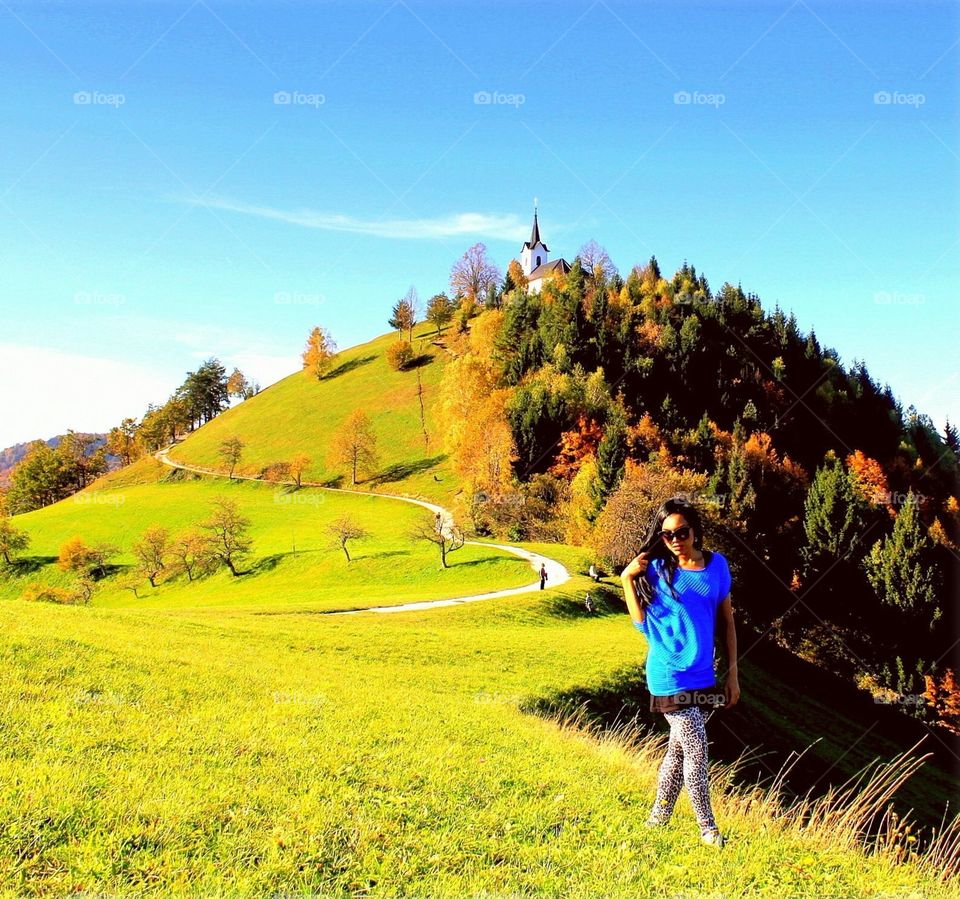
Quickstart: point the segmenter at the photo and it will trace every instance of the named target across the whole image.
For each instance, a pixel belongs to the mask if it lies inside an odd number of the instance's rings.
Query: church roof
[[[558,272],[565,275],[571,270],[571,265],[564,259],[560,258],[555,260],[544,263],[532,270],[527,277],[528,282],[543,278]]]
[[[549,252],[549,248],[542,241],[540,235],[536,210],[535,212],[530,240],[524,243],[524,247],[527,248],[532,249],[539,243],[543,245],[545,251]]]

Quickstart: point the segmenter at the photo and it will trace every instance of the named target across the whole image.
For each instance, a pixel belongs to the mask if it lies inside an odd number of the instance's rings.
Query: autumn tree
[[[235,367],[227,380],[226,386],[228,396],[237,398],[242,400],[247,399],[254,394],[253,386],[239,369]]]
[[[521,264],[518,260],[514,259],[508,264],[507,276],[514,288],[525,289],[528,287],[528,280]]]
[[[309,377],[321,380],[326,374],[337,351],[336,344],[328,331],[318,326],[313,328],[308,338],[305,350],[302,355],[303,368]]]
[[[63,571],[71,571],[78,575],[105,577],[108,561],[119,553],[119,548],[103,541],[92,546],[87,545],[80,536],[75,536],[62,545],[59,552],[58,565]]]
[[[896,512],[891,501],[891,494],[887,477],[880,463],[866,455],[858,449],[846,457],[846,464],[854,487],[865,501],[873,505],[886,507],[891,518],[896,516]]]
[[[303,453],[298,453],[293,456],[289,463],[289,472],[295,483],[299,489],[302,485],[302,476],[311,463],[311,458]]]
[[[349,415],[334,435],[331,447],[331,461],[336,465],[344,464],[350,467],[353,485],[358,484],[357,473],[367,473],[375,469],[379,462],[376,437],[369,418],[363,409],[357,409]]]
[[[618,569],[631,560],[645,543],[658,510],[667,499],[677,496],[684,496],[700,508],[706,525],[715,515],[715,507],[710,503],[696,500],[707,494],[707,478],[705,474],[688,471],[679,472],[656,462],[628,464],[622,480],[611,495],[596,521],[594,536],[594,547],[598,555]]]
[[[500,273],[494,264],[488,259],[486,247],[483,243],[477,243],[468,249],[452,268],[450,278],[451,289],[456,297],[464,297],[479,303],[483,302],[491,286],[495,287],[500,278]]]
[[[601,426],[593,419],[581,414],[578,418],[576,429],[562,432],[556,460],[549,470],[554,474],[571,482],[588,456],[595,456],[598,447],[604,435]]]
[[[229,468],[229,476],[232,480],[235,469],[241,458],[245,444],[240,438],[233,436],[222,441],[219,446],[218,453],[222,461]]]
[[[200,526],[209,533],[209,550],[211,557],[226,566],[234,577],[239,576],[238,564],[252,551],[252,540],[247,534],[251,524],[250,520],[241,514],[235,501],[227,498],[221,498],[214,501],[210,519]]]
[[[143,445],[138,432],[138,428],[136,419],[128,417],[122,420],[119,426],[112,428],[108,434],[106,446],[107,452],[120,460],[121,466],[126,466],[140,458],[143,454]]]
[[[188,580],[192,581],[198,576],[208,570],[212,561],[211,544],[211,538],[196,531],[188,531],[178,535],[171,541],[169,550],[176,562],[178,568],[187,574]]]
[[[132,547],[132,552],[138,563],[138,568],[149,581],[152,587],[157,587],[156,579],[165,569],[170,547],[169,533],[166,528],[155,525],[148,528],[143,534],[140,540],[134,543]]]
[[[348,563],[352,560],[348,550],[348,541],[365,539],[371,535],[351,516],[344,516],[334,521],[328,528],[336,543],[343,552]]]
[[[934,709],[943,725],[947,727],[956,734],[960,734],[960,686],[957,682],[953,668],[948,668],[939,676],[925,675],[925,691],[922,695]]]
[[[388,346],[385,354],[388,364],[394,369],[399,371],[405,369],[413,362],[414,356],[414,351],[411,344],[406,340],[400,340]]]
[[[8,566],[12,564],[13,556],[23,551],[30,545],[30,535],[26,532],[14,527],[9,517],[0,515],[0,555]]]
[[[452,320],[454,312],[454,307],[448,296],[444,293],[438,293],[431,298],[428,303],[426,313],[426,319],[436,327],[438,336],[440,335],[444,327]]]

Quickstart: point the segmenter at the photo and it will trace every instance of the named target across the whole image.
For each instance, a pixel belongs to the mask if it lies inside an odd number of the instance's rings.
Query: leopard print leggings
[[[670,817],[682,786],[686,785],[690,800],[702,833],[717,830],[710,801],[707,762],[707,741],[703,711],[698,705],[673,712],[664,713],[670,727],[670,734],[667,752],[659,770],[657,794],[650,820],[655,823],[665,823]]]

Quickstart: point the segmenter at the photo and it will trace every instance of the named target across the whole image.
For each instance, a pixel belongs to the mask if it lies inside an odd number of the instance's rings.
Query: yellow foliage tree
[[[331,362],[336,355],[337,347],[331,335],[324,329],[316,326],[309,335],[305,349],[302,355],[303,369],[308,375],[318,380],[322,379],[328,370]]]

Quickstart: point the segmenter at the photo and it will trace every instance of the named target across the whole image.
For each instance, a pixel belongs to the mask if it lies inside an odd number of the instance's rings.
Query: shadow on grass
[[[412,358],[403,368],[404,371],[411,370],[423,367],[429,364],[434,360],[434,355],[427,353],[423,353]]]
[[[276,553],[264,557],[257,560],[254,564],[244,571],[240,572],[240,576],[249,577],[274,571],[289,553]]]
[[[6,577],[17,578],[33,574],[45,566],[57,562],[59,557],[53,556],[32,556],[12,560],[9,565],[0,560],[0,577]]]
[[[738,784],[767,785],[786,763],[793,763],[783,783],[783,795],[787,802],[808,792],[818,798],[849,779],[875,759],[889,761],[925,738],[915,755],[932,755],[895,795],[892,803],[900,815],[910,812],[919,826],[939,826],[945,810],[944,799],[960,791],[955,762],[960,756],[960,740],[940,728],[932,728],[890,706],[875,703],[870,696],[832,675],[745,631],[738,636],[746,650],[739,660],[741,699],[735,707],[715,709],[707,723],[710,760],[732,762],[749,750],[734,779]],[[664,715],[649,711],[649,695],[641,661],[636,665],[621,669],[599,683],[571,687],[546,695],[530,697],[521,704],[521,711],[551,717],[565,715],[580,707],[586,727],[604,732],[633,719],[641,730],[668,731]],[[624,611],[624,626],[633,628]],[[562,596],[552,601],[562,605]]]
[[[399,481],[416,474],[424,472],[443,462],[447,457],[446,453],[414,461],[407,461],[393,464],[370,479],[369,483],[375,485]]]
[[[325,375],[323,380],[329,380],[348,373],[373,361],[377,358],[376,354],[363,357],[359,357],[343,363]]]
[[[562,592],[547,592],[539,609],[551,617],[567,620],[591,618],[600,618],[625,615],[621,591],[615,590],[608,584],[599,584],[593,583],[583,589],[573,592],[564,587]],[[585,596],[589,593],[594,606],[594,612],[587,612],[585,605]]]

